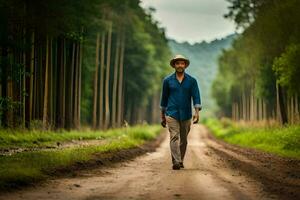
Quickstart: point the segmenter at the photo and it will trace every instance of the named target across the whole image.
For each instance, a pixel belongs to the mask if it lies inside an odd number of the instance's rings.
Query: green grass
[[[214,119],[207,119],[204,123],[213,133],[216,137],[225,141],[229,143],[235,144],[243,147],[247,147],[256,149],[275,154],[286,157],[296,158],[300,159],[300,125],[292,125],[281,127],[262,127],[240,126],[234,123],[227,120],[222,122]]]
[[[20,153],[9,156],[4,156],[0,157],[0,189],[5,189],[16,186],[23,185],[37,181],[46,179],[48,177],[47,172],[54,170],[55,168],[66,167],[76,162],[89,160],[97,153],[104,152],[108,152],[132,148],[142,144],[147,140],[154,139],[160,132],[161,128],[158,126],[137,126],[133,127],[120,129],[110,130],[103,133],[108,140],[104,145],[98,146],[76,147],[59,150],[27,152]],[[36,132],[33,137],[36,138]],[[76,137],[80,135],[77,132]],[[24,140],[27,137],[22,136]],[[56,133],[48,133],[51,135]],[[45,136],[38,136],[42,138]],[[49,135],[44,138],[48,138]]]
[[[17,131],[2,129],[0,132],[0,148],[33,147],[42,147],[50,145],[54,145],[58,142],[62,142],[74,140],[79,140],[104,139],[111,138],[109,139],[120,137],[124,134],[125,129],[114,129],[106,131],[96,131],[90,130],[82,131],[74,130],[70,131],[62,130],[56,132],[54,131],[41,131],[37,130],[29,131]],[[129,130],[133,131],[139,128],[134,128]]]

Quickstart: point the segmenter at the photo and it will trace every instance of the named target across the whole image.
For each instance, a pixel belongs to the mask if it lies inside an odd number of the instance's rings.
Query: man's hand
[[[161,122],[162,127],[166,128],[166,121],[164,120],[162,121]]]
[[[198,123],[199,119],[199,114],[195,114],[193,117],[193,124],[194,124]]]
[[[199,109],[197,108],[195,108],[195,113],[193,117],[193,124],[194,124],[198,123],[199,119]]]
[[[162,127],[166,128],[166,120],[165,113],[161,113],[161,123]]]

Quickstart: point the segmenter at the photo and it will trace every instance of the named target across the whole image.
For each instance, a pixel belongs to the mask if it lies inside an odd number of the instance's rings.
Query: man
[[[186,150],[187,144],[187,136],[190,130],[191,120],[196,124],[199,120],[199,112],[201,109],[201,103],[200,94],[196,79],[184,72],[189,65],[190,61],[181,55],[177,55],[170,61],[170,65],[175,69],[175,73],[171,74],[164,78],[160,105],[161,111],[162,126],[165,127],[167,126],[170,134],[170,145],[173,167],[171,167],[175,170],[179,170],[180,168],[184,168],[183,162]],[[193,104],[195,109],[195,113],[192,120],[191,99],[193,99]]]

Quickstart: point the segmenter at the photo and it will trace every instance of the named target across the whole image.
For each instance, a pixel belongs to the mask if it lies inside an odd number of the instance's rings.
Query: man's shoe
[[[180,170],[180,164],[173,164],[173,170]]]
[[[178,164],[181,166],[179,167],[184,168],[184,166],[182,162]]]

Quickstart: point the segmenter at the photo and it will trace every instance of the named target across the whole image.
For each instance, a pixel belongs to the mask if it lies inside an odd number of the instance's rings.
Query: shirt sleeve
[[[161,97],[160,108],[162,110],[166,110],[167,104],[168,104],[169,90],[168,83],[166,79],[164,79],[163,84]]]
[[[192,95],[194,108],[199,108],[199,110],[202,110],[201,100],[200,93],[197,82],[195,79],[193,84],[192,91]]]

